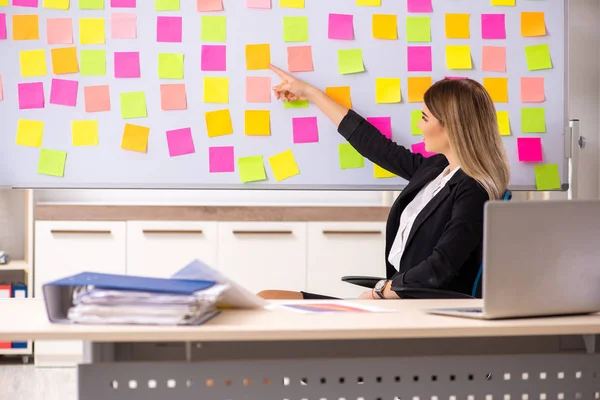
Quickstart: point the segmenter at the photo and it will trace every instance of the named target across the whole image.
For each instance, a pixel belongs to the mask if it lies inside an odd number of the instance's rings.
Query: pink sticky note
[[[70,80],[56,79],[52,79],[50,99],[50,104],[63,105],[76,107],[78,88],[78,81]]]
[[[272,5],[271,0],[246,0],[245,4],[247,8],[268,9],[272,9]]]
[[[223,5],[222,0],[197,0],[197,11],[201,12],[210,11],[222,11],[223,9]]]
[[[246,102],[251,103],[267,103],[271,102],[271,77],[250,77],[250,76],[246,78]]]
[[[6,20],[6,14],[4,13],[0,13],[0,40],[2,40],[7,39]]]
[[[455,80],[468,79],[468,77],[464,76],[445,76],[444,78],[446,79]]]
[[[191,128],[182,128],[184,129],[171,130],[166,132],[169,151],[171,157],[195,153],[195,149],[193,140],[192,135]]]
[[[314,70],[311,46],[292,46],[287,48],[288,62],[288,70],[291,72],[308,72]]]
[[[366,120],[370,123],[376,128],[386,137],[390,140],[392,138],[391,117],[367,117]]]
[[[182,42],[182,17],[158,16],[157,19],[157,42]]]
[[[407,5],[408,12],[413,13],[429,13],[433,12],[432,4],[431,0],[408,0]]]
[[[114,68],[115,78],[138,78],[141,76],[140,69],[139,56],[139,52],[114,52]]]
[[[221,147],[209,147],[209,171],[212,173],[233,172],[235,171],[234,152],[234,146],[225,146]]]
[[[541,138],[517,138],[518,148],[518,155],[519,161],[524,162],[543,162],[542,147]]]
[[[482,70],[492,72],[506,72],[506,47],[502,46],[483,46],[482,57]]]
[[[0,100],[3,100],[3,92],[2,79],[2,75],[0,75]]]
[[[437,154],[438,153],[429,152],[425,150],[425,143],[423,142],[419,142],[421,143],[412,144],[411,147],[413,153],[419,153],[423,155],[424,157],[428,158],[432,156]]]
[[[432,54],[430,46],[408,46],[407,49],[408,71],[432,71]]]
[[[37,8],[38,6],[38,0],[13,0],[12,3],[13,6],[30,7]]]
[[[481,14],[482,36],[483,39],[506,39],[505,18],[505,14]]]
[[[136,18],[136,14],[112,14],[111,19],[111,38],[118,39],[134,39],[137,37]]]
[[[202,45],[201,52],[201,71],[226,71],[226,45]]]
[[[182,84],[161,84],[160,88],[161,96],[161,109],[166,111],[169,110],[187,110],[187,100],[185,84],[181,83]]]
[[[100,85],[98,86],[88,86],[84,87],[84,91],[85,109],[86,112],[97,112],[110,111],[110,100],[109,85]]]
[[[111,7],[116,8],[136,8],[136,0],[111,0]]]
[[[72,25],[72,18],[48,18],[46,23],[47,33],[47,44],[73,44]]]
[[[521,77],[521,102],[544,102],[545,100],[544,77]]]
[[[30,83],[22,83],[18,84],[18,89],[19,109],[33,109],[44,108],[45,104],[44,90],[42,82],[34,82]]]
[[[353,40],[354,38],[353,19],[353,15],[345,14],[335,14],[333,13],[329,14],[328,39]]]
[[[292,119],[293,127],[293,143],[312,143],[319,141],[317,117],[298,117]]]

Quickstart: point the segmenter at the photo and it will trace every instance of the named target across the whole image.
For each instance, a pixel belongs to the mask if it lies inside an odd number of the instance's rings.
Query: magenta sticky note
[[[71,80],[57,79],[52,79],[50,99],[50,104],[62,105],[67,106],[71,106],[75,107],[77,102],[78,86],[78,81]]]
[[[393,138],[392,137],[391,117],[367,117],[366,120],[370,123],[376,128],[385,136],[389,139]]]
[[[201,71],[226,71],[226,45],[202,45],[201,52]]]
[[[542,147],[541,138],[517,138],[518,150],[518,157],[519,161],[524,162],[543,162]]]
[[[481,14],[481,19],[482,39],[506,39],[505,14]]]
[[[136,0],[111,0],[111,7],[116,8],[136,8]]]
[[[354,40],[353,15],[347,14],[341,14],[329,13],[328,37],[329,39],[350,40]]]
[[[423,142],[419,142],[421,143],[412,144],[411,147],[413,153],[419,153],[423,155],[423,156],[427,158],[437,154],[438,153],[429,152],[425,150],[425,143]]]
[[[210,173],[235,172],[234,147],[232,146],[223,146],[221,147],[209,147],[209,169]]]
[[[30,83],[22,83],[18,84],[18,89],[19,109],[33,109],[44,108],[45,104],[44,90],[42,82],[34,82]]]
[[[181,128],[183,129],[170,130],[166,132],[169,153],[171,157],[195,153],[195,149],[192,134],[191,128]]]
[[[182,17],[160,16],[157,19],[157,42],[182,42]]]
[[[0,40],[7,39],[6,20],[6,14],[4,13],[0,13]]]
[[[292,119],[293,127],[293,143],[312,143],[319,141],[317,117],[298,117]]]
[[[114,70],[115,78],[139,78],[141,75],[140,71],[139,52],[114,52]]]
[[[407,11],[411,13],[429,13],[433,12],[432,4],[431,0],[408,0],[407,5]]]
[[[468,77],[464,76],[444,76],[445,79],[454,80],[469,79]]]
[[[38,0],[13,0],[12,3],[13,6],[29,7],[36,8],[38,7]]]
[[[432,54],[430,46],[408,46],[407,49],[408,71],[432,71]]]

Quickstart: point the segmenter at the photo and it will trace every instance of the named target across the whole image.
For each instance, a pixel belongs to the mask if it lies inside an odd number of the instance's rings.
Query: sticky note
[[[40,152],[40,156],[38,162],[38,168],[37,172],[40,174],[58,177],[63,177],[66,162],[67,152],[55,150],[47,149],[42,148]]]
[[[284,16],[283,19],[284,41],[287,42],[308,42],[308,17],[300,16]]]
[[[430,46],[407,46],[407,56],[408,70],[409,72],[420,71],[432,71],[432,52]]]
[[[79,0],[79,7],[80,9],[91,10],[104,10],[104,0]]]
[[[349,109],[353,108],[352,107],[351,94],[351,90],[350,86],[338,86],[336,87],[326,87],[326,94],[340,104],[344,106]]]
[[[269,68],[270,60],[270,44],[250,44],[246,46],[246,70],[263,70]]]
[[[111,14],[111,38],[116,39],[135,39],[137,36],[137,30],[136,26],[137,22],[136,14]]]
[[[397,16],[394,14],[373,14],[372,19],[372,32],[373,38],[380,39],[391,40],[395,40],[398,38],[397,29]]]
[[[138,78],[141,76],[140,67],[139,56],[139,52],[114,52],[114,70],[115,78]]]
[[[338,151],[340,166],[341,170],[342,169],[364,168],[364,158],[351,144],[347,143],[342,143],[338,145]]]
[[[111,2],[111,7],[116,8],[136,8],[136,0],[110,0]]]
[[[38,7],[38,0],[13,0],[12,3],[13,6],[36,8]],[[6,0],[6,4],[2,4],[0,1],[0,5],[4,5],[7,6],[8,4],[8,0]]]
[[[76,47],[69,47],[65,48],[55,48],[51,49],[52,62],[53,70],[54,74],[66,74],[75,73],[79,72],[79,66],[78,64]]]
[[[205,116],[207,131],[209,137],[215,137],[234,133],[233,130],[230,113],[228,109],[227,109],[205,112]]]
[[[515,6],[516,2],[516,0],[491,0],[491,4],[494,6]]]
[[[182,42],[182,17],[168,16],[157,16],[157,33],[156,37],[157,42]]]
[[[197,11],[201,12],[214,11],[222,11],[223,9],[223,5],[222,0],[197,0]]]
[[[406,18],[406,37],[408,42],[431,42],[431,36],[430,17],[420,17],[412,16]]]
[[[511,134],[510,122],[509,117],[509,112],[507,111],[496,111],[499,132],[500,136],[510,136]]]
[[[349,14],[340,14],[330,13],[328,23],[328,39],[349,40],[354,40],[353,15]]]
[[[43,7],[46,8],[51,9],[68,10],[70,7],[70,0],[44,0]]]
[[[428,152],[426,149],[425,143],[423,142],[419,142],[421,143],[412,144],[411,147],[411,151],[415,154],[420,154],[424,156],[426,158],[428,158],[437,154],[437,153],[432,152]]]
[[[506,39],[505,16],[504,14],[481,14],[481,21],[482,39]]]
[[[548,44],[541,44],[539,45],[535,45],[525,46],[526,59],[528,68],[530,70],[552,69],[552,63]]]
[[[155,0],[155,10],[158,11],[176,11],[180,10],[180,0]]]
[[[221,146],[217,147],[209,147],[209,173],[219,173],[234,172],[235,168],[234,147],[232,146]]]
[[[305,0],[280,0],[280,7],[289,8],[304,8],[305,6]]]
[[[44,127],[44,122],[42,121],[29,120],[23,119],[19,119],[17,125],[17,129],[16,144],[21,146],[38,147],[38,148],[42,146],[43,133]]]
[[[470,38],[470,14],[445,14],[445,30],[446,38],[461,39],[466,39]]]
[[[552,190],[561,189],[561,185],[559,169],[558,164],[548,164],[544,165],[538,165],[534,166],[534,170],[537,190],[543,191],[548,190]]]
[[[422,130],[418,127],[418,123],[422,120],[422,110],[412,110],[411,113],[411,134],[414,135],[422,135]]]
[[[105,44],[105,24],[103,18],[80,18],[79,23],[79,30],[80,44]]]
[[[13,40],[38,40],[39,38],[38,15],[34,14],[28,15],[12,15],[12,24]]]
[[[183,128],[181,129],[169,130],[166,132],[168,148],[170,157],[172,157],[195,153],[195,148],[191,128]]]
[[[271,102],[271,77],[267,77],[247,76],[246,79],[246,102],[251,103],[267,103]]]
[[[159,53],[158,58],[158,74],[159,78],[164,79],[183,79],[184,75],[184,54],[164,53]]]
[[[149,134],[151,129],[148,127],[142,126],[126,123],[125,125],[121,143],[121,148],[125,150],[140,152],[145,153],[147,152]]]
[[[291,72],[306,72],[314,70],[312,54],[312,50],[311,46],[291,46],[287,48],[288,62],[288,70]]]
[[[52,79],[51,88],[50,100],[50,104],[60,105],[67,106],[75,107],[77,103],[78,85],[78,81],[72,80],[56,79]]]
[[[44,108],[45,104],[44,90],[42,82],[33,82],[29,83],[18,83],[18,91],[19,109],[35,109]]]
[[[240,180],[244,183],[257,181],[266,180],[266,174],[265,170],[262,156],[250,156],[238,158],[238,168],[240,175]]]
[[[21,76],[24,77],[45,76],[47,72],[45,50],[27,50],[25,51],[20,51],[19,54],[20,68]]]
[[[544,12],[521,12],[521,35],[525,37],[545,36],[546,32]]]
[[[519,161],[524,162],[543,162],[542,145],[541,138],[522,138],[517,138],[518,152],[518,157]]]
[[[81,65],[80,68],[82,76],[106,76],[106,50],[80,50],[80,61]]]
[[[271,0],[245,0],[245,4],[247,8],[264,9],[271,9],[272,5]]]
[[[47,40],[47,44],[73,44],[72,23],[72,18],[49,18],[46,20]]]
[[[297,101],[284,102],[284,108],[287,109],[307,108],[309,107],[309,102],[304,100],[295,100]]]
[[[495,103],[500,102],[504,103],[508,102],[508,78],[497,78],[483,77],[483,85],[490,95],[492,99]]]
[[[226,71],[226,45],[202,45],[201,50],[201,71]]]
[[[0,6],[8,6],[8,0],[0,0]]]
[[[407,5],[407,11],[410,13],[430,13],[433,11],[432,4],[431,0],[408,0]]]
[[[8,39],[7,38],[6,19],[6,14],[4,13],[0,13],[0,40]]]
[[[227,32],[227,25],[225,16],[207,16],[203,15],[201,19],[201,40],[207,42],[226,42]]]
[[[273,156],[269,157],[268,160],[274,175],[277,182],[284,180],[299,174],[300,172],[297,164],[293,154],[291,150],[288,150]]]
[[[338,51],[338,69],[340,74],[349,74],[362,72],[365,70],[363,62],[362,53],[362,49],[343,49]]]
[[[544,102],[545,100],[544,77],[521,77],[521,102]]]
[[[453,80],[468,79],[468,77],[464,76],[444,76],[445,79]]]
[[[227,104],[229,101],[229,79],[224,77],[204,77],[204,102],[209,103],[218,103]]]
[[[408,85],[408,102],[423,102],[425,93],[429,88],[432,84],[432,77],[407,77]]]
[[[546,132],[545,115],[545,108],[521,108],[521,122],[522,126],[521,129],[523,133],[542,133]]]
[[[120,94],[121,111],[123,119],[138,118],[147,117],[146,99],[144,92],[126,92]]]
[[[367,117],[366,120],[368,122],[372,125],[383,135],[390,140],[392,138],[391,117]]]
[[[170,110],[187,110],[187,101],[185,84],[181,83],[182,84],[160,84],[161,100],[161,109],[165,111]]]
[[[506,47],[502,46],[483,46],[482,53],[482,70],[490,72],[506,72]]]
[[[245,134],[251,136],[268,136],[271,134],[270,129],[270,110],[245,110]]]
[[[85,109],[86,112],[97,112],[110,111],[111,108],[110,103],[110,91],[108,85],[100,85],[96,86],[88,86],[84,87],[84,91]]]
[[[376,164],[374,164],[374,177],[378,179],[391,178],[398,176],[388,171]]]
[[[400,78],[376,78],[376,103],[382,104],[385,103],[398,103],[401,101]]]
[[[293,143],[297,144],[302,143],[314,143],[319,141],[317,117],[298,117],[292,119],[293,131]]]
[[[77,121],[72,121],[71,125],[72,139],[72,146],[97,146],[99,134],[98,121],[94,120],[81,120]]]
[[[446,64],[448,69],[472,69],[472,63],[470,51],[470,46],[466,45],[454,45],[452,46],[446,46]]]
[[[381,6],[381,0],[356,0],[356,5],[359,6]]]

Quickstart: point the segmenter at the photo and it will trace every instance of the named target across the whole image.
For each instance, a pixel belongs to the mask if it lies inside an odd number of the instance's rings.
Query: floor
[[[18,363],[6,362],[0,358],[0,388],[2,388],[1,398],[13,400],[76,400],[76,370],[73,368],[37,368],[33,365],[23,365]]]

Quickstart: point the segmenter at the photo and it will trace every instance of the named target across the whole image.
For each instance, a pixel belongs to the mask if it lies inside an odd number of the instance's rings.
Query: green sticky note
[[[537,190],[550,190],[561,189],[561,185],[560,178],[559,169],[557,164],[547,164],[545,165],[538,165],[534,167],[536,183]]]
[[[422,130],[416,125],[421,121],[422,117],[422,110],[412,110],[411,113],[411,134],[414,135],[422,135]]]
[[[226,42],[226,16],[201,16],[201,40],[207,42]]]
[[[248,157],[242,157],[238,159],[238,168],[240,175],[241,182],[250,182],[257,181],[266,180],[266,175],[262,156],[250,156]]]
[[[346,50],[338,50],[338,67],[340,74],[349,74],[356,73],[364,71],[364,66],[361,49],[348,49]]]
[[[83,76],[106,76],[106,50],[80,50],[80,74]]]
[[[286,102],[282,103],[284,104],[284,108],[288,109],[301,108],[307,108],[309,107],[309,103],[308,101],[300,100],[295,100],[297,101]]]
[[[145,94],[144,92],[128,92],[126,93],[121,93],[120,96],[121,110],[123,119],[147,117],[147,112]]]
[[[159,53],[159,60],[158,62],[159,66],[159,70],[158,74],[160,79],[183,79],[184,71],[184,54],[164,53]]]
[[[545,112],[544,108],[521,108],[521,131],[524,133],[546,133]]]
[[[347,143],[343,143],[338,146],[340,165],[340,169],[363,168],[364,166],[364,158],[351,144]]]
[[[175,11],[180,10],[180,0],[155,0],[155,10],[158,11]]]
[[[408,42],[431,42],[431,36],[430,17],[407,17],[406,22],[406,34]]]
[[[39,158],[38,163],[38,173],[40,174],[53,176],[60,177],[64,177],[64,171],[66,160],[67,153],[63,151],[54,150],[46,149],[41,149]]]
[[[104,8],[104,0],[79,0],[79,7],[80,9],[93,10],[103,10]]]
[[[298,16],[283,16],[284,40],[286,42],[308,42],[308,17]]]
[[[541,44],[537,45],[525,46],[525,52],[527,65],[529,70],[535,70],[552,69],[552,63],[548,44]]]

